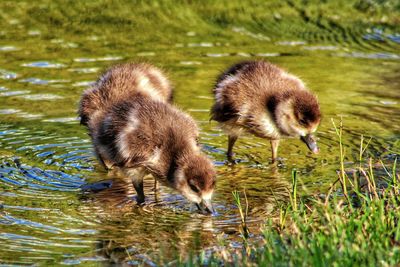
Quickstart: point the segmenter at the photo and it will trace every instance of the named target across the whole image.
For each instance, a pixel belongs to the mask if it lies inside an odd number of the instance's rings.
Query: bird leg
[[[158,183],[156,179],[154,177],[154,186],[153,191],[156,192],[158,191]]]
[[[144,169],[145,168],[136,168],[132,169],[128,169],[124,170],[128,177],[130,177],[132,181],[132,183],[137,193],[137,200],[138,204],[140,204],[144,202],[145,198],[143,187],[143,179],[146,173]]]
[[[227,157],[229,161],[232,161],[233,155],[233,151],[232,153],[233,147],[234,145],[238,137],[238,136],[233,135],[229,135],[228,138],[228,146]]]
[[[279,143],[279,139],[277,140],[270,140],[272,153],[272,163],[274,163],[276,161],[278,152]]]

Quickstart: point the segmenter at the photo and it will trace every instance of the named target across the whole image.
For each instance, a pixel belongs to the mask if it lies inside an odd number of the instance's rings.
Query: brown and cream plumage
[[[319,104],[315,95],[310,92],[299,78],[266,61],[246,61],[234,65],[218,77],[214,90],[215,102],[211,110],[212,119],[217,121],[228,134],[228,158],[232,158],[232,149],[238,137],[244,132],[248,132],[271,141],[272,153],[272,160],[276,161],[279,140],[283,138],[300,137],[314,153],[318,152],[317,143],[312,133],[316,131],[321,119]]]
[[[162,183],[177,190],[191,201],[212,211],[211,198],[215,184],[215,173],[212,163],[201,151],[197,143],[198,133],[197,125],[191,117],[168,103],[172,96],[172,91],[169,83],[160,70],[148,64],[131,64],[118,65],[110,69],[99,79],[93,87],[84,92],[79,109],[82,124],[87,126],[97,154],[105,166],[121,168],[131,179],[138,194],[138,203],[144,202],[143,177],[147,174],[151,174]]]

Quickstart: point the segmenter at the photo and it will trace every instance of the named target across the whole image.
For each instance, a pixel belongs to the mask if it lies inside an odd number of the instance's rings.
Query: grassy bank
[[[195,257],[189,262],[182,262],[182,266],[203,265],[217,266],[222,265],[271,266],[394,266],[400,263],[400,176],[396,168],[397,157],[389,167],[380,160],[362,157],[368,148],[368,140],[360,139],[359,161],[352,169],[344,168],[344,161],[346,154],[342,141],[342,124],[335,126],[339,142],[341,154],[337,172],[338,178],[325,194],[298,197],[297,193],[298,175],[294,169],[292,175],[293,185],[290,203],[282,204],[278,215],[272,219],[267,218],[263,230],[263,238],[262,245],[252,245],[247,242],[249,234],[245,223],[248,203],[244,192],[240,195],[234,191],[234,200],[243,223],[240,230],[243,240],[243,249],[238,251],[223,246],[206,259],[202,256]]]

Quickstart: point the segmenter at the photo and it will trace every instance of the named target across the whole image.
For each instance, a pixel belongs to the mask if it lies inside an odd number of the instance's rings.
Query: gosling
[[[251,133],[258,137],[269,139],[271,144],[272,156],[272,162],[276,161],[278,153],[279,139],[299,137],[314,154],[319,152],[316,140],[312,133],[316,131],[321,119],[320,107],[316,96],[310,92],[299,78],[266,61],[246,61],[234,65],[219,76],[213,91],[215,98],[215,102],[211,110],[211,119],[217,121],[228,135],[228,147],[227,154],[228,160],[232,160],[233,154],[233,147],[239,136],[245,132]]]
[[[80,101],[78,113],[80,117],[80,123],[88,128],[93,141],[97,139],[92,137],[98,135],[99,126],[104,120],[105,113],[109,112],[112,107],[132,96],[141,94],[154,100],[166,103],[172,101],[172,88],[170,83],[161,70],[149,64],[143,63],[129,63],[118,65],[111,68],[100,77],[92,87],[84,91]],[[94,145],[95,152],[101,164],[108,170],[112,168],[115,164],[112,158],[107,157],[107,154],[102,151],[102,146],[98,144]]]
[[[113,67],[106,71],[94,85],[83,93],[79,108],[80,122],[88,128],[97,156],[106,167],[118,167],[130,178],[137,193],[137,203],[143,203],[145,199],[143,188],[143,179],[145,175],[152,174],[155,179],[179,192],[190,201],[195,203],[202,210],[213,212],[211,201],[216,179],[212,162],[202,152],[197,142],[199,134],[197,126],[191,117],[168,103],[172,97],[172,92],[170,84],[164,74],[157,68],[148,64],[137,64],[131,63]]]

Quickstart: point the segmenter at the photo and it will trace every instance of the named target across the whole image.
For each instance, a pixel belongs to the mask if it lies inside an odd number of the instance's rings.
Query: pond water
[[[260,228],[266,219],[276,216],[280,203],[288,202],[291,185],[291,172],[294,167],[299,173],[301,195],[324,194],[335,179],[339,163],[338,142],[330,119],[338,122],[342,117],[345,128],[346,163],[349,168],[357,161],[360,136],[373,137],[366,154],[391,165],[400,150],[400,31],[373,25],[348,28],[337,23],[324,26],[298,16],[292,24],[280,23],[279,13],[273,24],[255,19],[256,24],[245,24],[243,17],[235,23],[208,21],[206,12],[197,6],[174,14],[172,9],[155,13],[154,19],[144,17],[150,9],[163,7],[141,5],[137,10],[140,22],[120,4],[115,10],[124,13],[113,20],[109,10],[97,12],[108,7],[106,3],[64,6],[42,2],[36,5],[29,2],[1,2],[0,53],[0,264],[17,265],[45,264],[92,265],[116,263],[153,265],[161,261],[172,261],[178,257],[186,257],[190,251],[209,253],[223,244],[233,249],[241,247],[240,220],[231,191],[246,192],[249,205],[248,221],[252,242],[261,242]],[[217,215],[211,216],[200,215],[184,198],[167,188],[161,187],[159,192],[153,192],[153,178],[147,177],[145,183],[146,205],[139,207],[134,201],[135,191],[119,173],[103,171],[94,157],[92,147],[85,128],[79,125],[76,112],[81,92],[97,79],[102,70],[114,64],[128,61],[147,61],[165,69],[175,87],[175,104],[192,115],[200,126],[202,148],[213,160],[218,173],[218,180],[214,200]],[[227,164],[225,157],[227,138],[214,122],[209,122],[209,112],[212,102],[211,90],[217,75],[232,63],[250,59],[262,59],[270,61],[299,76],[318,96],[323,114],[323,120],[318,131],[321,154],[311,155],[300,140],[284,140],[280,148],[280,159],[277,166],[271,165],[269,142],[250,135],[240,138],[235,148],[237,165]],[[195,7],[204,15],[194,17]],[[194,20],[184,23],[192,15]]]

